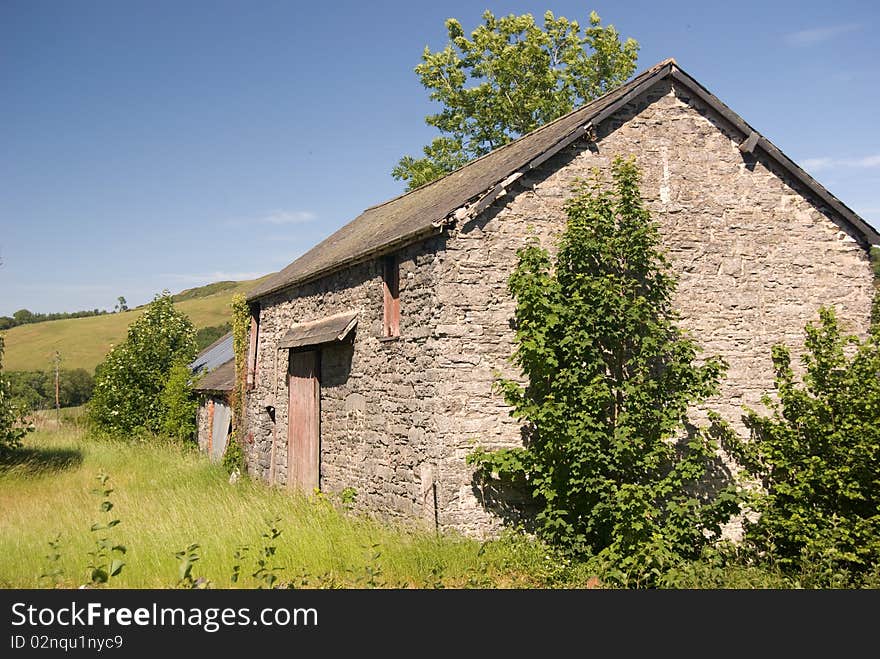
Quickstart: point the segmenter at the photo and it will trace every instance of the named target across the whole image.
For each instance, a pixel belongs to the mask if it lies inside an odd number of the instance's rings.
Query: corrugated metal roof
[[[754,131],[737,115],[682,70],[672,58],[655,65],[609,93],[464,166],[448,175],[384,203],[370,208],[286,267],[251,289],[247,297],[252,300],[325,274],[342,266],[388,250],[439,230],[452,213],[490,191],[509,176],[557,149],[589,124],[598,125],[621,107],[660,80],[672,74],[675,81],[699,93],[702,98],[748,136]],[[860,240],[867,244],[880,244],[880,234],[783,154],[762,136],[757,143],[768,156],[775,160],[829,206]]]
[[[190,367],[194,374],[200,373],[204,371],[210,372],[234,358],[232,333],[230,332],[223,336],[207,347],[198,355],[194,361],[190,363]]]
[[[357,313],[352,312],[332,316],[316,321],[296,325],[290,329],[278,343],[278,348],[293,348],[339,342],[343,341],[355,327],[357,323]]]

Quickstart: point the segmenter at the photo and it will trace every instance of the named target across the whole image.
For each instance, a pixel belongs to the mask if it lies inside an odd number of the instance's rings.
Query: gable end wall
[[[506,359],[513,351],[511,323],[514,307],[505,285],[515,262],[515,253],[531,229],[551,251],[565,222],[563,207],[574,178],[586,178],[595,166],[607,173],[615,155],[635,155],[643,176],[642,192],[654,217],[659,221],[665,246],[679,280],[675,304],[682,314],[682,322],[708,354],[720,354],[730,363],[720,394],[708,403],[742,431],[741,406],[760,407],[761,395],[772,392],[771,346],[779,341],[796,348],[802,344],[804,326],[823,304],[833,304],[849,328],[863,335],[867,330],[873,279],[866,252],[809,199],[799,183],[785,176],[766,156],[741,154],[737,146],[745,137],[685,88],[664,79],[599,126],[593,146],[580,140],[519,181],[519,185],[477,218],[455,228],[448,242],[444,271],[438,277],[442,310],[439,327],[447,328],[447,351],[458,359],[438,381],[438,424],[445,455],[441,468],[443,523],[477,536],[496,530],[498,519],[486,513],[463,460],[476,442],[488,447],[518,446],[521,431],[491,387],[493,372],[516,376]]]

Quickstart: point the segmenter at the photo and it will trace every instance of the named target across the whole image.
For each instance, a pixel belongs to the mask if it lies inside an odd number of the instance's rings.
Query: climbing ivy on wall
[[[232,325],[235,377],[231,397],[232,421],[232,435],[223,457],[223,465],[230,474],[237,469],[240,474],[246,470],[242,443],[245,424],[245,408],[248,338],[250,321],[251,317],[245,296],[241,294],[235,294],[231,300],[232,316]]]

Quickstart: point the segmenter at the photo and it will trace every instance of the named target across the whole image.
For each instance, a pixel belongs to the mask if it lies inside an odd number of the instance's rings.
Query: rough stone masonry
[[[642,192],[660,228],[679,283],[676,301],[683,323],[708,354],[720,354],[730,365],[720,393],[709,405],[741,429],[742,405],[759,407],[761,395],[772,391],[771,345],[782,342],[796,349],[802,345],[803,328],[822,305],[834,305],[848,328],[863,335],[867,330],[873,277],[866,250],[803,185],[762,153],[743,154],[738,147],[744,135],[688,88],[668,78],[658,82],[595,127],[595,140],[584,136],[520,178],[485,211],[430,238],[400,247],[400,338],[383,339],[383,264],[379,256],[261,298],[256,383],[247,399],[249,471],[258,477],[283,487],[287,482],[287,352],[276,347],[290,326],[347,311],[359,312],[353,341],[323,347],[320,360],[320,487],[331,493],[354,487],[357,508],[387,517],[416,520],[483,538],[498,531],[501,519],[485,505],[464,457],[478,443],[488,448],[520,444],[521,430],[492,386],[497,374],[516,376],[507,360],[513,350],[513,301],[507,291],[507,279],[515,263],[515,252],[530,234],[551,250],[566,220],[562,208],[575,179],[588,177],[594,167],[606,173],[615,155],[634,155],[643,175]],[[275,406],[274,421],[265,406]]]

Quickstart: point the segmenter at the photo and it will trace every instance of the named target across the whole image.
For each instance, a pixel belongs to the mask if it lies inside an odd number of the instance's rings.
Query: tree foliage
[[[433,52],[426,46],[420,64],[414,68],[423,86],[430,91],[430,99],[443,105],[441,111],[426,117],[426,123],[442,133],[423,149],[423,158],[404,156],[393,170],[393,178],[406,181],[411,190],[450,172],[469,161],[511,141],[595,98],[624,82],[634,72],[639,46],[635,40],[627,39],[623,44],[614,26],[602,27],[600,17],[593,11],[589,17],[589,25],[583,28],[578,22],[546,11],[542,29],[531,14],[496,17],[487,10],[482,17],[484,22],[467,37],[459,21],[451,17],[444,23],[450,40],[443,50]]]
[[[198,350],[200,351],[206,348],[217,340],[231,331],[231,323],[227,322],[223,324],[215,326],[203,327],[197,330],[196,335],[196,341]]]
[[[55,404],[55,376],[53,372],[43,371],[7,371],[6,376],[9,395],[16,406],[28,411],[53,408]],[[59,376],[59,403],[62,408],[82,405],[91,398],[94,387],[94,376],[85,369],[61,369]]]
[[[172,366],[161,394],[160,399],[163,414],[161,429],[162,433],[170,437],[184,441],[188,441],[195,438],[197,430],[196,419],[198,404],[192,389],[193,373],[186,362],[181,362]]]
[[[164,414],[160,395],[170,372],[175,364],[192,361],[196,353],[194,326],[187,316],[174,308],[170,292],[164,291],[154,297],[144,312],[129,326],[126,341],[113,347],[105,359],[96,369],[94,395],[89,404],[89,417],[98,427],[110,432],[125,433],[143,429],[154,433],[161,430]]]
[[[746,523],[745,543],[760,556],[770,558],[790,573],[821,565],[832,579],[847,575],[856,580],[880,566],[880,347],[876,325],[871,337],[863,341],[842,332],[833,308],[822,308],[818,324],[808,323],[805,331],[804,374],[799,384],[792,367],[789,348],[779,344],[771,351],[775,374],[775,397],[766,396],[763,401],[771,413],[763,416],[750,409],[744,419],[752,434],[751,441],[741,445],[740,460],[765,487],[756,500],[757,519]]]
[[[8,383],[2,369],[2,359],[4,351],[4,339],[0,334],[0,457],[19,447],[22,439],[29,431],[33,430],[33,426],[25,419],[11,399]]]
[[[658,231],[639,195],[639,172],[633,160],[615,159],[611,187],[603,184],[597,171],[592,181],[580,183],[565,207],[568,218],[555,259],[534,240],[518,251],[518,262],[508,284],[516,303],[516,348],[512,358],[526,382],[500,378],[497,385],[516,418],[525,424],[527,437],[524,448],[473,451],[468,462],[478,465],[478,477],[527,489],[539,510],[536,518],[539,535],[550,542],[611,565],[622,581],[645,583],[681,559],[697,557],[703,547],[720,537],[721,525],[739,510],[739,495],[732,484],[700,488],[717,454],[706,433],[686,423],[688,407],[716,392],[725,364],[714,356],[697,365],[698,347],[678,328],[671,302],[676,282],[660,249]]]

